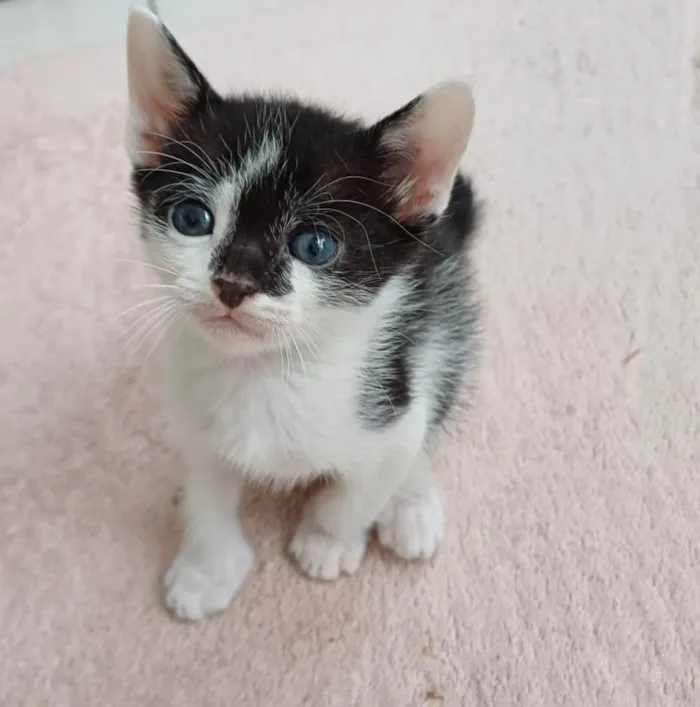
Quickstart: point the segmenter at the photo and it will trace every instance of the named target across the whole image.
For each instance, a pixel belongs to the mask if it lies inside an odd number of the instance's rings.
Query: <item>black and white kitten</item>
[[[332,481],[312,501],[290,544],[290,552],[303,573],[329,581],[358,570],[372,528],[383,545],[405,559],[432,557],[443,533],[443,511],[428,456],[433,433],[450,409],[476,353],[476,312],[466,255],[476,218],[472,190],[457,170],[470,136],[474,110],[470,90],[461,82],[449,82],[433,88],[371,127],[302,102],[253,96],[223,97],[214,91],[153,12],[135,8],[129,17],[128,39],[130,110],[128,149],[133,165],[133,188],[140,204],[142,235],[152,263],[164,277],[172,317],[167,354],[167,409],[186,467],[183,544],[165,578],[167,604],[179,618],[196,619],[225,609],[251,569],[254,558],[235,511],[246,479],[291,485],[327,475]]]

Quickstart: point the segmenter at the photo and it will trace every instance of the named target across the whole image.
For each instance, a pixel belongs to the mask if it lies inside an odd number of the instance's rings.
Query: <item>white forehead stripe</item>
[[[258,145],[244,154],[240,166],[235,172],[235,177],[239,194],[243,193],[249,186],[270,173],[281,164],[282,148],[281,142],[274,134],[266,133]]]
[[[282,143],[274,134],[266,133],[258,144],[253,147],[242,156],[240,165],[234,169],[232,165],[229,175],[218,183],[213,193],[212,206],[215,213],[215,221],[218,225],[217,231],[220,238],[234,229],[238,216],[238,206],[241,198],[253,184],[279,167],[282,157]]]

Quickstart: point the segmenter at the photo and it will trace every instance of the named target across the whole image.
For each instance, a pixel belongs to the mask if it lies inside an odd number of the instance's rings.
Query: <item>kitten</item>
[[[290,553],[303,573],[330,581],[357,571],[374,527],[381,544],[405,559],[430,558],[443,533],[443,510],[428,456],[434,433],[455,402],[464,377],[477,355],[477,311],[467,257],[476,214],[470,184],[457,172],[473,123],[473,104],[469,87],[457,81],[438,85],[375,125],[367,126],[298,101],[253,96],[223,97],[216,93],[152,11],[136,8],[130,15],[128,34],[129,111],[128,144],[145,248],[172,296],[166,375],[167,410],[187,471],[184,487],[184,529],[181,548],[165,577],[166,603],[179,618],[196,619],[225,609],[252,568],[254,558],[235,511],[246,479],[291,485],[327,475],[332,481],[312,500],[290,544]]]

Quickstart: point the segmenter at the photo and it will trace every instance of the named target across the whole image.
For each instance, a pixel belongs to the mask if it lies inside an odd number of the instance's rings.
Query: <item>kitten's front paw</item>
[[[400,557],[407,560],[428,559],[434,555],[442,538],[444,521],[442,503],[436,490],[431,488],[427,494],[419,498],[409,499],[396,498],[392,500],[383,512],[377,522],[378,536],[380,543]]]
[[[329,581],[337,580],[341,575],[352,575],[359,567],[365,552],[367,541],[365,537],[349,544],[324,533],[312,524],[308,522],[302,522],[298,528],[288,549],[303,573],[314,579]]]
[[[228,605],[244,581],[253,564],[253,552],[247,544],[242,544],[235,549],[224,552],[221,556],[207,555],[201,551],[185,548],[178,553],[164,578],[166,593],[166,604],[178,618],[193,621],[223,611]]]

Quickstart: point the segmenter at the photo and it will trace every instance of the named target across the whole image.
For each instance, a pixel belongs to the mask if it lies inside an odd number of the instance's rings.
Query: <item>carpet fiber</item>
[[[387,113],[436,80],[466,73],[474,82],[477,124],[466,164],[485,202],[485,225],[477,256],[486,303],[486,350],[476,403],[446,433],[436,461],[447,501],[448,527],[441,553],[429,566],[405,566],[373,549],[358,575],[335,585],[314,584],[299,576],[284,557],[284,546],[298,510],[294,502],[252,494],[245,519],[260,559],[257,572],[225,615],[192,626],[174,622],[162,607],[158,581],[177,544],[178,517],[173,454],[165,442],[155,399],[157,359],[124,353],[117,314],[144,295],[132,286],[146,280],[145,270],[122,260],[142,258],[126,191],[128,170],[122,146],[125,85],[122,47],[105,47],[21,65],[0,78],[1,281],[0,298],[0,705],[322,707],[505,706],[662,706],[700,705],[700,54],[698,0],[503,0],[322,3],[316,0],[282,12],[259,11],[208,34],[177,33],[218,87],[286,87],[372,118]]]

